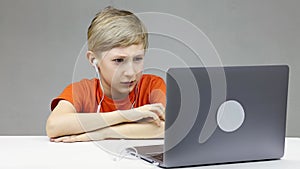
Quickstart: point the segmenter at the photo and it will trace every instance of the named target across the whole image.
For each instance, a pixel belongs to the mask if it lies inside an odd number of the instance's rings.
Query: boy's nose
[[[131,76],[135,74],[136,72],[135,73],[135,69],[134,65],[130,64],[129,64],[125,67],[124,74],[127,76]]]

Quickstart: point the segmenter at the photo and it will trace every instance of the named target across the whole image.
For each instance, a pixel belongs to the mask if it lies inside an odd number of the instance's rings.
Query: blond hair
[[[109,6],[100,12],[96,14],[95,18],[92,21],[88,29],[88,34],[87,32],[88,40],[88,50],[96,52],[104,52],[116,47],[127,47],[131,45],[136,45],[143,44],[143,48],[147,50],[148,44],[148,34],[145,26],[142,22],[137,16],[132,13],[128,11],[116,9]]]

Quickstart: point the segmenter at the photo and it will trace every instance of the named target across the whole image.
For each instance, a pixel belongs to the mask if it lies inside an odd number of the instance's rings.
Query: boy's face
[[[140,79],[142,75],[142,71],[144,66],[144,49],[142,44],[138,45],[133,45],[126,47],[118,47],[102,53],[101,57],[98,64],[100,71],[102,84],[104,89],[105,95],[111,98],[116,99],[120,99],[124,98],[133,90]]]

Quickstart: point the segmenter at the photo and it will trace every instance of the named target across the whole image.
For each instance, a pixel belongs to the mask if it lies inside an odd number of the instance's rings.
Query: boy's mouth
[[[125,82],[121,82],[122,85],[131,86],[133,86],[135,84],[135,80],[131,81]]]

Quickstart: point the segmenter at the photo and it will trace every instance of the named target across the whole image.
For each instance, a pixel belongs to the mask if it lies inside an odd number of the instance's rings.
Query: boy
[[[85,79],[67,86],[61,94],[51,102],[51,113],[47,121],[46,128],[47,134],[50,138],[50,141],[59,142],[72,142],[81,141],[102,140],[108,138],[159,138],[163,137],[164,125],[164,112],[166,101],[166,87],[164,81],[158,76],[142,74],[145,52],[148,46],[148,34],[146,29],[142,22],[131,12],[108,7],[97,14],[90,24],[88,31],[88,45],[87,58],[98,74],[98,78],[89,80]]]

